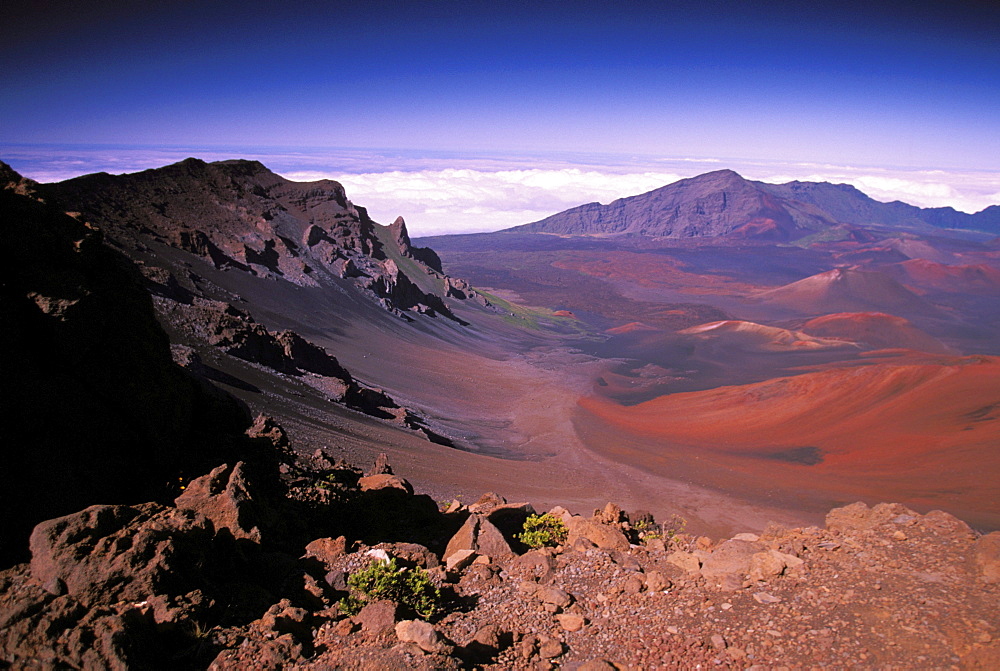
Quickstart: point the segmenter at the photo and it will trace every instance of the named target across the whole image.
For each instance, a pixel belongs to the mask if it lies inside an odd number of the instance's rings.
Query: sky
[[[401,213],[416,233],[494,229],[524,223],[583,202],[613,200],[711,169],[730,167],[755,180],[808,179],[850,182],[875,198],[976,211],[1000,199],[1000,4],[985,2],[627,2],[293,2],[166,0],[162,2],[36,0],[6,9],[0,27],[0,158],[30,177],[46,181],[99,170],[118,172],[155,166],[190,155],[209,158],[257,157],[289,179],[338,178],[352,199],[387,220]]]

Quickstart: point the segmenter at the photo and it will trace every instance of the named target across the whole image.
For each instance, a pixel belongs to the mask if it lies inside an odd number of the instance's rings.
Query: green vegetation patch
[[[536,308],[519,305],[499,297],[494,294],[476,288],[477,291],[501,311],[501,316],[505,322],[518,327],[533,330],[553,329],[577,331],[582,332],[586,330],[577,319],[567,316],[556,315],[550,310],[543,308]]]
[[[440,613],[443,607],[443,600],[440,590],[432,584],[426,571],[419,567],[411,568],[399,567],[394,558],[387,561],[376,561],[366,568],[350,575],[347,582],[350,592],[340,603],[341,610],[348,615],[357,614],[366,603],[385,599],[393,601],[411,609],[422,618],[429,619]]]
[[[523,525],[523,533],[518,536],[519,541],[532,548],[553,547],[566,543],[568,531],[562,519],[550,513],[546,513],[542,515],[530,515]]]

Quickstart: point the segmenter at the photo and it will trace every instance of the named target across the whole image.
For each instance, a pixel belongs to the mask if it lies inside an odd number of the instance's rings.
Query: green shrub
[[[650,522],[646,520],[639,520],[632,526],[639,541],[645,543],[652,540],[663,539],[663,533],[662,526],[654,522]]]
[[[397,566],[395,558],[385,561],[376,561],[363,570],[353,573],[347,581],[351,593],[339,603],[341,610],[347,614],[354,615],[368,602],[386,599],[394,601],[408,607],[425,619],[430,618],[439,613],[442,607],[442,597],[440,591],[432,584],[426,571],[418,567],[411,569]]]
[[[568,536],[568,530],[560,518],[550,513],[546,513],[542,515],[532,515],[528,517],[523,526],[523,533],[518,536],[519,541],[532,548],[553,547],[563,544]]]

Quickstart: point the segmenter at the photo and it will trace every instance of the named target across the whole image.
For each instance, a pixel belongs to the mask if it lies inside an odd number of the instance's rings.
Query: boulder
[[[70,597],[64,596],[53,600],[52,596],[39,591],[28,596],[20,589],[16,603],[6,602],[6,596],[0,588],[0,661],[5,669],[107,669],[154,668],[155,660],[147,647],[151,628],[148,620],[135,610],[115,615],[106,609],[88,611]]]
[[[550,587],[539,587],[534,593],[534,597],[545,604],[550,604],[562,608],[568,607],[572,602],[572,596],[560,588],[548,586]]]
[[[529,516],[535,514],[535,510],[530,503],[519,503],[511,504],[507,503],[495,507],[485,514],[487,520],[498,529],[508,541],[515,540],[514,545],[518,545],[515,537],[523,531],[524,525]]]
[[[374,491],[391,488],[400,490],[413,495],[413,489],[409,482],[403,478],[389,473],[382,473],[373,475],[365,476],[359,479],[358,484],[362,491]]]
[[[483,514],[491,512],[495,508],[507,503],[505,498],[493,492],[487,492],[481,496],[477,502],[469,506],[469,512],[474,513]]]
[[[501,531],[485,517],[478,515],[471,515],[459,530],[450,540],[444,553],[444,557],[450,557],[462,550],[469,550],[499,561],[513,559],[516,555]]]
[[[641,593],[645,586],[645,581],[641,573],[633,573],[628,575],[622,585],[622,589],[625,594],[633,595]]]
[[[290,634],[299,641],[311,641],[312,637],[311,619],[312,615],[304,608],[292,606],[288,599],[282,599],[279,603],[272,605],[261,619],[261,626],[264,631],[271,632],[279,635]]]
[[[648,591],[653,592],[663,591],[669,589],[672,585],[671,581],[663,572],[654,570],[646,573],[645,576],[645,585]]]
[[[458,651],[458,655],[469,665],[483,664],[493,659],[505,644],[505,639],[510,638],[495,624],[488,624],[477,630],[470,641]]]
[[[627,550],[630,546],[629,541],[619,529],[578,516],[572,516],[567,524],[568,532],[567,545],[573,546],[575,541],[580,538],[588,540],[598,547],[607,550]]]
[[[305,546],[305,556],[315,558],[319,560],[329,567],[340,557],[346,553],[346,539],[343,535],[337,538],[322,538],[316,539]]]
[[[474,515],[468,517],[464,523],[449,541],[443,554],[445,558],[452,556],[461,550],[475,551],[476,545],[476,537],[481,517]]]
[[[668,562],[689,573],[698,572],[701,567],[701,562],[698,556],[691,552],[675,551],[666,558]]]
[[[710,581],[721,583],[726,575],[734,575],[741,578],[748,573],[752,556],[766,549],[762,543],[731,539],[722,543],[709,554],[702,564],[701,575]]]
[[[354,618],[364,632],[373,635],[382,635],[393,631],[400,614],[400,605],[393,601],[387,600],[378,600],[365,605]]]
[[[993,532],[977,539],[973,547],[972,556],[974,564],[979,574],[986,583],[1000,583],[1000,532]]]
[[[563,630],[570,632],[578,631],[584,627],[586,623],[586,620],[583,616],[575,614],[560,614],[555,617]]]
[[[395,632],[398,639],[403,642],[415,644],[422,650],[428,653],[437,654],[450,652],[451,647],[443,639],[437,630],[430,624],[422,620],[402,620],[395,625]]]
[[[251,425],[246,431],[247,436],[253,438],[262,438],[268,440],[276,450],[283,450],[289,447],[290,443],[287,434],[282,426],[272,417],[262,414],[258,414]]]
[[[262,530],[273,526],[278,516],[266,503],[249,477],[247,465],[241,461],[231,468],[226,463],[214,469],[208,474],[192,481],[181,495],[174,500],[178,510],[188,510],[196,512],[210,519],[217,530],[227,529],[235,538],[250,540],[257,543],[262,541]]]
[[[546,582],[551,578],[555,569],[555,562],[551,554],[543,549],[529,551],[519,557],[509,565],[508,571],[515,575],[524,579]]]
[[[384,552],[387,558],[394,557],[400,559],[405,564],[430,569],[436,567],[440,564],[438,557],[425,546],[418,543],[396,542],[394,543],[380,543],[375,549],[368,552]]]
[[[366,474],[367,476],[380,475],[392,475],[393,471],[388,459],[387,453],[379,453],[375,461],[371,470]]]
[[[449,572],[460,571],[470,564],[478,556],[476,552],[470,549],[462,549],[446,557],[445,562],[446,567]]]
[[[765,581],[773,577],[779,576],[784,572],[785,566],[784,562],[777,552],[773,551],[766,551],[757,553],[751,556],[749,564],[749,574],[751,580],[760,581]]]
[[[857,502],[846,506],[832,510],[826,515],[825,522],[828,529],[834,531],[861,530],[870,529],[900,516],[917,516],[915,512],[900,504],[881,503],[871,508],[863,502]]]
[[[609,502],[603,509],[595,511],[594,520],[602,524],[619,524],[627,521],[627,517],[625,513],[620,507],[613,503]]]
[[[485,555],[500,561],[513,559],[516,555],[504,534],[488,519],[482,519],[478,527],[475,550],[480,554]]]
[[[937,535],[962,539],[974,538],[975,534],[968,524],[948,513],[938,510],[932,510],[918,519],[914,519],[913,522],[919,524],[921,528],[932,532]]]
[[[544,659],[552,659],[560,656],[565,652],[565,648],[562,642],[554,639],[547,639],[540,642],[538,649],[539,656]]]

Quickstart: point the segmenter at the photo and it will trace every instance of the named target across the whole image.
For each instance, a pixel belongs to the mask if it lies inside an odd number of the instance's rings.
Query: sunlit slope
[[[978,517],[993,515],[1000,522],[1000,370],[1000,357],[943,358],[940,364],[912,365],[878,365],[828,370],[747,385],[668,395],[630,407],[595,398],[581,400],[583,409],[618,430],[641,439],[637,444],[650,457],[670,460],[679,473],[692,468],[698,477],[728,487],[743,475],[775,483],[775,489],[824,491],[839,497],[876,497],[931,503],[944,497]]]
[[[719,338],[734,347],[764,351],[782,352],[789,350],[822,350],[844,348],[849,348],[853,345],[840,339],[813,337],[803,332],[774,327],[751,322],[735,320],[725,320],[695,326],[678,332],[683,335],[690,335]]]
[[[801,327],[802,331],[811,335],[861,343],[876,349],[902,348],[941,354],[950,353],[949,348],[936,339],[915,327],[907,319],[883,313],[866,312],[868,313],[838,313],[816,318],[807,322]]]
[[[880,311],[895,314],[935,314],[938,310],[884,273],[854,268],[836,268],[757,295],[757,299],[768,304],[789,309],[804,315],[819,315],[840,312],[855,312]]]

